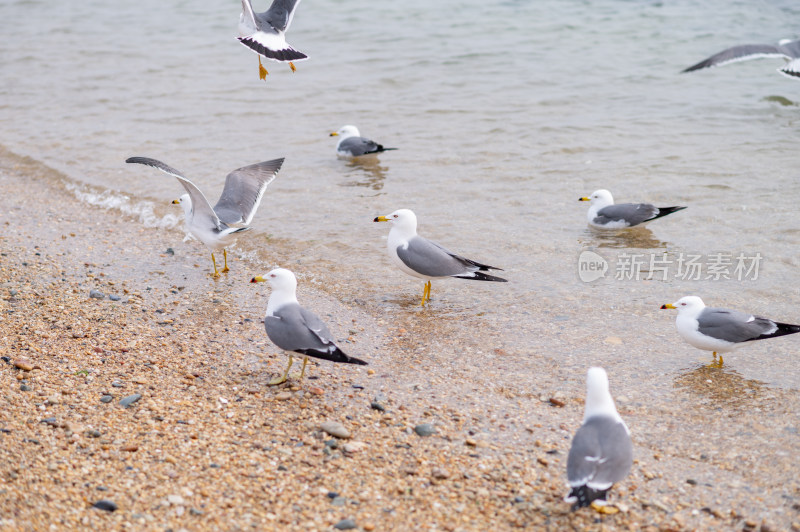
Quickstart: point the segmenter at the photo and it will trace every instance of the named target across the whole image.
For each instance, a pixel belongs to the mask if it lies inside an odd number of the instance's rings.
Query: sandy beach
[[[573,513],[564,502],[566,453],[583,414],[584,375],[569,375],[545,355],[565,338],[543,334],[540,345],[531,347],[539,372],[527,375],[528,387],[504,385],[503,375],[524,355],[486,346],[488,331],[468,336],[442,319],[432,323],[411,310],[393,315],[359,303],[355,289],[303,263],[292,263],[290,244],[275,244],[274,261],[298,271],[300,301],[324,318],[345,351],[369,360],[370,366],[311,364],[306,379],[270,388],[266,382],[285,367],[286,359],[267,339],[261,322],[269,290],[246,282],[261,270],[231,254],[231,272],[218,281],[210,279],[210,257],[198,242],[183,242],[180,230],[147,229],[114,212],[82,204],[39,164],[4,152],[0,165],[0,376],[4,404],[0,412],[0,530],[332,530],[502,530],[520,527],[551,530],[800,530],[800,494],[796,458],[799,402],[797,391],[769,388],[731,372],[702,367],[675,380],[673,397],[624,397],[621,379],[610,376],[620,412],[631,428],[636,453],[633,471],[610,495],[621,512],[602,516],[587,508]],[[481,353],[490,352],[473,367],[458,364],[454,353]],[[112,501],[116,512],[91,507],[100,500]]]

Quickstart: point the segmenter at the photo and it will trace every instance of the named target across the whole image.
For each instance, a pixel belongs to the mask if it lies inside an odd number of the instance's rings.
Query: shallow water
[[[144,1],[120,6],[94,0],[66,5],[17,0],[0,4],[0,97],[0,145],[43,162],[67,176],[83,200],[121,209],[146,224],[179,232],[179,212],[168,203],[183,192],[175,180],[151,168],[123,164],[129,155],[153,156],[183,171],[214,201],[227,173],[236,167],[285,155],[287,163],[264,197],[251,234],[235,251],[264,264],[299,268],[344,301],[363,305],[373,313],[398,312],[445,332],[520,354],[508,378],[524,386],[527,353],[554,358],[567,374],[599,362],[627,376],[692,371],[709,357],[679,341],[673,315],[657,307],[692,292],[711,304],[748,310],[789,322],[800,322],[796,251],[800,238],[796,220],[800,84],[775,73],[781,60],[762,60],[679,76],[678,71],[730,45],[793,38],[800,9],[795,2],[503,2],[496,5],[457,2],[347,3],[310,1],[300,4],[287,41],[310,56],[293,75],[285,65],[270,64],[266,83],[258,81],[256,57],[235,41],[240,4]],[[470,258],[504,268],[510,284],[434,281],[432,307],[421,313],[415,309],[423,284],[395,270],[384,253],[388,227],[370,221],[401,206],[417,211],[421,233]],[[618,200],[690,207],[643,229],[610,236],[586,228],[585,206],[575,200],[599,188],[609,188]],[[789,338],[756,344],[725,359],[744,378],[795,389],[800,381],[800,371],[791,367],[798,339]],[[705,268],[717,252],[761,258],[757,279],[686,279],[676,270],[679,259],[698,254]],[[338,159],[329,133],[346,123],[356,124],[364,135],[397,149],[374,160],[354,163]],[[648,264],[668,253],[667,280],[616,279],[619,265],[633,256]],[[592,248],[610,264],[605,278],[585,284],[578,276],[578,254]],[[207,253],[196,243],[198,262]],[[458,363],[489,363],[466,357]]]

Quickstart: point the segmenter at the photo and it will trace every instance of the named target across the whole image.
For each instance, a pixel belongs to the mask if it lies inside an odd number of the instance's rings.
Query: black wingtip
[[[273,60],[286,62],[303,60],[308,58],[307,55],[290,47],[278,50],[273,50],[266,47],[250,37],[238,37],[238,40],[245,46],[265,57]]]
[[[457,275],[452,277],[474,280],[481,281],[507,282],[509,282],[506,279],[486,274],[481,271],[476,271],[469,275]]]
[[[369,365],[366,361],[348,355],[342,351],[337,347],[335,347],[335,351],[331,352],[327,351],[321,351],[312,349],[304,350],[297,350],[297,352],[308,356],[338,363],[344,363],[358,365]]]
[[[574,497],[577,499],[573,504],[572,509],[573,511],[583,507],[589,506],[593,501],[598,500],[605,501],[605,497],[610,488],[603,490],[595,490],[585,485],[582,485],[577,487],[573,487],[567,497]]]

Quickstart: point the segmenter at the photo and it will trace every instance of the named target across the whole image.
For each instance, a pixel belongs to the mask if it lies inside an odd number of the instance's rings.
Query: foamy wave
[[[107,210],[113,209],[139,220],[146,227],[153,227],[167,229],[173,228],[181,223],[181,219],[173,214],[167,214],[161,217],[154,212],[154,203],[149,201],[131,202],[130,197],[108,190],[99,192],[92,190],[86,186],[69,183],[65,187],[81,201]]]

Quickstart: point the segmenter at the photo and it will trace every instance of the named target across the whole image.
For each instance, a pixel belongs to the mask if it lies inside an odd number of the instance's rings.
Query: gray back
[[[401,245],[396,250],[399,258],[407,266],[420,274],[432,277],[443,277],[461,274],[478,269],[471,265],[463,258],[450,252],[441,246],[420,236],[416,236],[409,240],[406,250]]]
[[[711,337],[732,342],[742,342],[755,339],[764,334],[768,334],[776,329],[774,322],[765,318],[754,317],[753,321],[749,321],[752,315],[733,310],[705,307],[697,318],[699,332]]]
[[[632,465],[633,457],[633,449],[630,437],[624,425],[613,418],[605,416],[596,416],[588,419],[580,428],[573,439],[567,462],[567,474],[570,482],[575,482],[583,480],[587,483],[600,484],[612,484],[621,480],[626,477]],[[586,460],[587,456],[593,460]]]
[[[274,316],[267,316],[264,321],[266,332],[271,341],[280,348],[287,351],[293,351],[309,349],[324,351],[329,349],[334,345],[330,332],[323,322],[314,314],[294,302],[283,306],[274,312]]]
[[[354,156],[358,156],[376,152],[381,150],[380,145],[369,139],[362,137],[349,137],[349,138],[342,140],[337,149],[340,150],[344,150],[349,152]]]
[[[658,212],[658,208],[651,204],[638,204],[626,203],[624,204],[610,205],[599,210],[594,220],[595,223],[602,224],[623,220],[628,222],[631,226],[637,225],[654,217]]]

